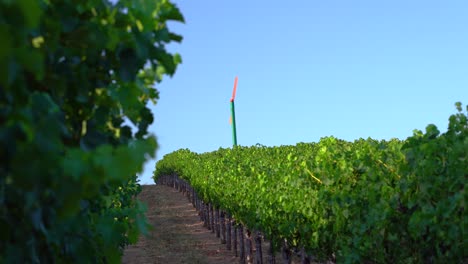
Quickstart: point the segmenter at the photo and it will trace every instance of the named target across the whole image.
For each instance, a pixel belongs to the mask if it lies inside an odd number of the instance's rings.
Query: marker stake
[[[238,78],[236,75],[235,79],[232,97],[230,101],[231,109],[231,116],[232,126],[232,130],[233,146],[237,146],[237,138],[236,129],[235,110],[235,106],[234,102],[235,98],[237,85]]]

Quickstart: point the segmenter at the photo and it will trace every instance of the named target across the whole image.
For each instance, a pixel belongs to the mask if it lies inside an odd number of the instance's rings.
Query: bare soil
[[[149,222],[153,227],[153,229],[148,237],[141,236],[137,244],[129,247],[125,250],[122,263],[162,263],[166,264],[177,263],[205,263],[209,264],[222,263],[238,263],[239,259],[235,257],[233,251],[229,251],[211,231],[203,227],[198,214],[186,197],[174,189],[163,185],[145,185],[137,198],[148,205],[147,217]]]

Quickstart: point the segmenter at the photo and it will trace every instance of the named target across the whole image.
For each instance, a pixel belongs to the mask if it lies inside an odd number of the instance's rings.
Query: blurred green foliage
[[[144,214],[144,206],[133,198],[141,191],[136,175],[149,157],[153,157],[157,147],[156,139],[146,131],[154,118],[147,104],[158,100],[158,92],[154,85],[162,80],[163,75],[173,75],[182,58],[177,54],[169,54],[164,46],[173,41],[180,42],[182,37],[169,31],[167,21],[185,22],[176,5],[166,0],[113,1],[99,0],[39,0],[0,0],[0,263],[7,263],[110,263],[118,262],[125,246],[136,241],[140,232],[146,232],[148,227]]]

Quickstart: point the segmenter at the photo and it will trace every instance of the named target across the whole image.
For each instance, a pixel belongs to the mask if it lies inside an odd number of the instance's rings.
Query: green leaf
[[[17,0],[17,3],[21,9],[27,26],[31,28],[35,27],[39,24],[39,20],[42,14],[42,11],[39,5],[39,1],[29,0]]]
[[[135,81],[136,75],[138,71],[140,66],[135,52],[133,49],[127,48],[120,52],[119,55],[120,62],[119,75],[123,82],[131,82]]]
[[[167,1],[168,2],[164,1],[163,0],[161,10],[158,15],[158,18],[162,21],[172,20],[174,21],[185,22],[184,18],[182,14],[178,8],[173,4]]]
[[[183,39],[184,38],[180,35],[172,33],[169,33],[169,36],[170,40],[177,42],[181,42]]]
[[[13,46],[11,34],[9,31],[9,28],[5,25],[0,25],[0,39],[2,39],[2,41],[0,41],[0,61],[5,62],[9,56],[12,52],[12,48]]]

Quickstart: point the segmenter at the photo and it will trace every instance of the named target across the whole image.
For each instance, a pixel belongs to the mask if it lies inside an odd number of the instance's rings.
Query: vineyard
[[[271,243],[271,253],[281,250],[287,262],[292,251],[301,251],[303,259],[324,261],[331,260],[340,263],[462,263],[467,261],[467,236],[463,234],[468,222],[465,216],[465,185],[468,175],[468,106],[465,111],[460,103],[456,103],[457,113],[450,117],[447,132],[441,134],[434,125],[428,125],[425,132],[417,131],[405,140],[385,140],[361,139],[349,142],[330,137],[323,138],[317,143],[300,143],[294,146],[267,147],[263,146],[237,147],[199,154],[183,149],[169,154],[157,163],[153,179],[159,183],[168,183],[186,191],[205,222],[213,218],[213,211],[235,224],[236,228],[244,228],[249,235],[261,232]]]
[[[159,143],[149,129],[154,120],[151,108],[159,99],[158,84],[167,76],[173,76],[182,60],[180,55],[166,51],[167,44],[182,42],[182,37],[169,29],[168,24],[186,21],[178,8],[169,0],[70,0],[62,1],[40,0],[0,0],[0,263],[120,263],[125,248],[152,231],[144,214],[148,208],[135,197],[142,191],[137,175],[142,172],[144,163],[154,157]],[[352,143],[328,136],[315,143],[300,143],[294,146],[267,147],[263,146],[239,147],[198,154],[185,149],[167,155],[156,164],[154,182],[173,186],[187,195],[207,227],[216,228],[226,246],[238,247],[232,240],[247,236],[246,245],[250,250],[242,253],[244,246],[239,244],[241,261],[252,261],[252,241],[268,240],[270,262],[275,262],[275,252],[281,251],[284,259],[290,260],[292,252],[299,252],[304,261],[329,261],[343,263],[466,263],[468,243],[464,232],[468,222],[465,216],[465,185],[468,175],[468,108],[456,103],[457,112],[449,118],[448,131],[441,133],[433,124],[404,140],[380,141],[360,138]],[[262,254],[259,244],[255,254]]]

